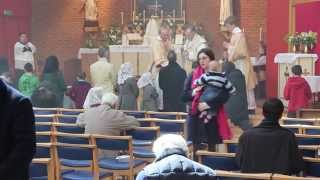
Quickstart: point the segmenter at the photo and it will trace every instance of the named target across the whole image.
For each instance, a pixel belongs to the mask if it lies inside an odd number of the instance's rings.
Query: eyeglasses
[[[210,58],[207,57],[201,57],[203,58],[199,57],[198,59],[201,60],[205,60]]]

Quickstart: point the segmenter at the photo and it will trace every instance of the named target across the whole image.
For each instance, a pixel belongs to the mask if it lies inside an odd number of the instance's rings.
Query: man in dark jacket
[[[168,54],[169,65],[161,69],[159,73],[159,85],[160,87],[163,91],[163,97],[164,107],[163,111],[168,112],[185,112],[186,110],[186,106],[181,100],[181,96],[183,91],[184,83],[184,82],[186,78],[186,71],[180,67],[180,65],[176,62],[177,56],[176,58],[176,54],[174,51],[170,51]]]
[[[245,78],[241,71],[237,69],[236,69],[235,65],[231,62],[225,62],[222,67],[222,71],[226,74],[227,78],[232,84],[235,88],[236,89],[236,93],[230,97],[225,105],[225,109],[230,119],[235,125],[239,126],[242,130],[246,130],[252,127],[249,120],[249,115],[247,99],[246,86]]]
[[[298,148],[295,136],[292,132],[280,126],[278,122],[282,115],[284,107],[281,101],[275,97],[265,102],[263,106],[263,114],[265,118],[259,126],[248,130],[243,133],[239,140],[239,146],[236,158],[242,173],[275,173],[289,175],[298,174],[299,172],[304,170],[304,162]]]
[[[32,159],[35,152],[35,139],[34,116],[31,103],[27,98],[23,96],[11,87],[7,85],[0,79],[0,115],[1,119],[0,124],[0,140],[1,144],[0,153],[0,179],[9,180],[25,180],[29,179],[29,165]]]
[[[176,135],[172,134],[168,134],[162,136],[155,141],[153,147],[153,151],[155,154],[156,158],[155,162],[145,167],[137,176],[136,180],[167,180],[171,179],[192,180],[207,180],[216,179],[216,175],[215,171],[206,166],[200,164],[187,158],[188,147],[186,142],[181,135]]]

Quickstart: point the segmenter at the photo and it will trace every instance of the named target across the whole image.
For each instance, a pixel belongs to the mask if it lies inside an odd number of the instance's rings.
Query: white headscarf
[[[83,107],[84,109],[88,109],[92,106],[94,105],[101,104],[102,96],[103,98],[104,91],[102,87],[94,87],[90,89],[86,97]]]
[[[143,74],[142,75],[140,78],[137,83],[138,88],[142,88],[148,85],[148,84],[152,84],[153,80],[152,79],[152,74],[149,72],[147,72]]]
[[[133,77],[133,68],[131,64],[127,62],[127,63],[122,64],[118,73],[118,81],[117,81],[119,85],[125,84],[123,83],[129,78]]]

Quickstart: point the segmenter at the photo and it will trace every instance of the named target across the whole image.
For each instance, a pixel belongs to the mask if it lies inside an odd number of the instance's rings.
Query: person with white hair
[[[200,180],[205,180],[216,179],[216,172],[210,168],[187,158],[188,152],[187,142],[185,140],[181,135],[171,134],[163,135],[156,140],[153,145],[153,152],[155,153],[156,159],[153,163],[145,167],[137,176],[136,180],[144,180],[159,179],[163,180],[172,179],[177,179]]]
[[[101,105],[96,106],[88,109],[81,115],[82,122],[84,122],[85,126],[85,133],[92,134],[100,134],[117,136],[120,135],[120,132],[128,129],[132,129],[140,125],[137,119],[133,117],[125,115],[124,113],[118,110],[114,109],[118,101],[118,97],[112,93],[104,93],[101,100]]]
[[[97,106],[101,104],[101,100],[104,93],[104,91],[103,87],[94,87],[90,89],[88,93],[84,102],[83,108],[86,109],[88,109],[92,107]]]
[[[142,74],[141,78],[138,80],[137,84],[140,89],[142,89],[142,97],[141,110],[144,111],[157,111],[158,109],[157,102],[158,94],[154,86],[153,85],[152,74],[149,72],[145,72],[147,73]]]
[[[133,74],[133,68],[132,64],[127,62],[127,63],[122,64],[118,73],[118,81],[117,81],[119,89],[119,109],[124,110],[137,110],[137,98],[139,95],[139,88],[137,87],[137,83],[136,79]]]

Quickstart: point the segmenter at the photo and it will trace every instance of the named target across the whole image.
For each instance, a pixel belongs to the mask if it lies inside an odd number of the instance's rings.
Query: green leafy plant
[[[301,32],[300,34],[301,38],[301,42],[303,45],[307,45],[308,46],[312,45],[312,46],[316,44],[317,40],[317,33],[315,32],[310,31],[308,32]]]

